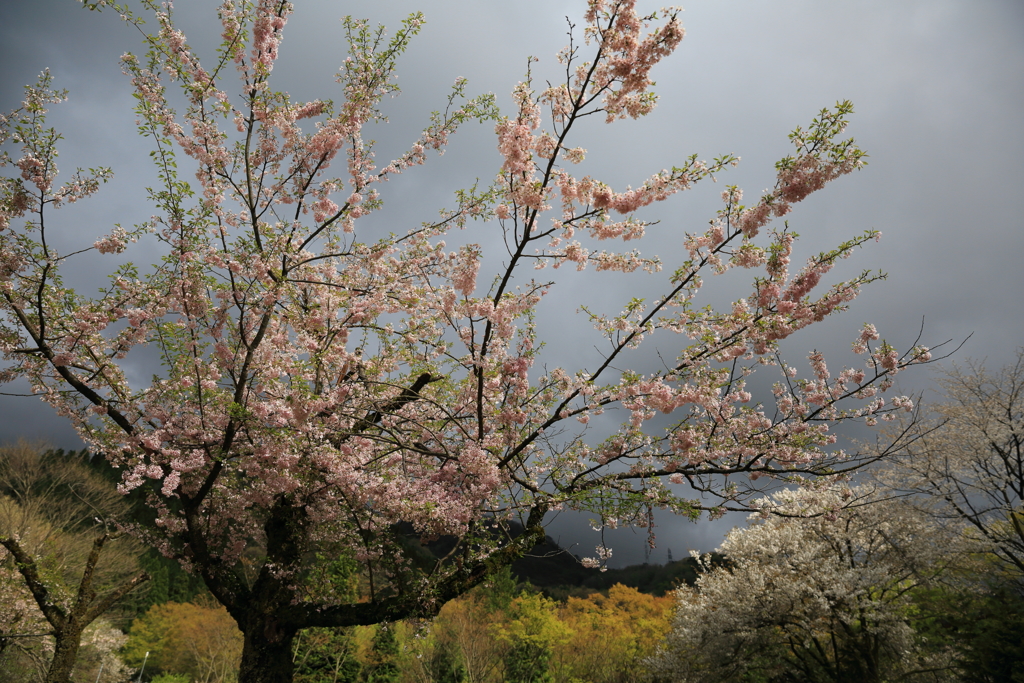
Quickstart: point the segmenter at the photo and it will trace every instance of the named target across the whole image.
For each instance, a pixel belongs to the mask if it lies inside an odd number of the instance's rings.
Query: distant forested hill
[[[512,572],[520,583],[528,583],[553,597],[560,598],[570,595],[579,596],[606,590],[618,583],[634,588],[641,592],[660,596],[682,584],[691,584],[696,580],[697,572],[696,562],[690,557],[663,565],[643,564],[604,571],[584,567],[577,557],[562,548],[550,536],[534,548],[529,555],[512,564]],[[422,546],[431,557],[443,557],[452,549],[453,539],[442,538]],[[511,526],[513,537],[521,533],[521,527],[513,522]],[[715,561],[722,561],[722,556],[715,555]],[[410,533],[411,542],[415,541]]]

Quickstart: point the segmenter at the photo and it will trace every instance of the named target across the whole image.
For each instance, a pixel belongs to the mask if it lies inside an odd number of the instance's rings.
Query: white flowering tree
[[[962,558],[959,539],[939,536],[929,518],[901,500],[870,501],[873,492],[861,487],[832,486],[779,492],[763,502],[765,515],[753,515],[750,527],[733,529],[717,552],[725,554],[725,565],[711,566],[709,555],[702,558],[703,570],[694,586],[679,588],[675,625],[654,665],[663,680],[690,683],[741,681],[875,682],[899,680],[944,680],[951,676],[951,654],[926,648],[910,626],[916,612],[911,597],[914,589],[931,583]]]
[[[79,171],[63,184],[57,183],[56,133],[44,125],[47,106],[64,98],[43,76],[18,110],[0,120],[3,141],[21,150],[0,160],[14,171],[3,180],[0,209],[0,345],[7,363],[0,380],[23,378],[123,474],[122,490],[143,490],[156,514],[149,541],[199,574],[245,633],[241,681],[290,681],[292,640],[303,627],[365,624],[430,614],[542,540],[545,514],[559,508],[594,510],[610,523],[646,524],[654,507],[691,517],[744,508],[758,488],[784,478],[835,475],[879,456],[839,450],[834,425],[845,420],[869,421],[912,406],[907,397],[883,398],[895,372],[931,357],[923,346],[899,352],[867,325],[855,342],[867,363],[832,374],[817,352],[806,380],[779,359],[779,342],[848,306],[863,285],[881,276],[865,271],[849,280],[822,284],[834,265],[879,235],[871,230],[793,267],[794,232],[771,224],[824,185],[864,165],[864,154],[842,134],[853,106],[843,101],[791,135],[794,153],[778,162],[776,185],[745,207],[739,188],[729,188],[708,227],[684,234],[684,252],[665,275],[660,260],[620,244],[641,240],[651,223],[633,213],[692,187],[736,162],[730,155],[706,163],[693,156],[622,191],[572,170],[586,152],[573,139],[583,117],[638,118],[655,106],[650,70],[684,38],[677,8],[641,16],[632,0],[588,0],[584,28],[558,56],[563,79],[541,88],[530,79],[514,87],[515,109],[500,116],[490,95],[466,100],[460,80],[404,154],[379,165],[363,129],[381,120],[381,102],[393,93],[395,61],[423,22],[413,14],[390,40],[364,22],[345,19],[349,52],[338,74],[337,100],[294,101],[271,85],[291,2],[227,0],[217,9],[224,43],[202,61],[162,5],[144,0],[156,17],[147,57],[125,54],[122,64],[136,96],[140,131],[152,141],[161,185],[150,190],[154,219],[87,239],[54,233],[49,214],[96,192],[111,170]],[[381,234],[361,220],[385,209],[389,185],[445,147],[461,123],[493,120],[502,164],[491,187],[460,193],[442,219]],[[626,299],[620,314],[591,316],[600,360],[568,367],[538,368],[540,346],[566,323],[535,315],[564,267],[650,274],[662,293],[649,301]],[[154,240],[167,256],[153,265],[112,267],[110,285],[93,298],[74,291],[61,278],[69,263],[124,251],[135,240]],[[704,279],[730,270],[751,271],[750,293],[718,311],[700,301]],[[356,562],[367,590],[356,602],[337,589],[324,557]],[[448,557],[424,564],[410,549],[408,530],[419,536],[449,535],[459,540]],[[163,365],[145,386],[128,383],[126,357],[145,346],[159,353]],[[759,368],[779,373],[774,395],[755,401],[747,380]],[[594,438],[589,421],[614,408],[623,416],[608,438]],[[636,351],[658,344],[666,365],[645,370]],[[444,237],[461,226],[463,246],[451,250]],[[512,538],[507,521],[521,519],[526,533]],[[139,25],[127,7],[116,8],[126,21]],[[186,158],[195,171],[180,176]]]

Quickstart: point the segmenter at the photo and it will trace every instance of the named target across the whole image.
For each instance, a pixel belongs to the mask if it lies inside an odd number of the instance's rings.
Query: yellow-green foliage
[[[516,647],[543,655],[549,680],[562,682],[583,681],[590,683],[630,683],[644,679],[644,661],[670,629],[673,601],[671,597],[654,597],[617,584],[606,595],[599,593],[561,603],[535,593],[522,592],[501,608],[486,590],[478,590],[447,604],[433,622],[418,629],[410,625],[396,631],[402,651],[399,680],[436,683],[459,680],[469,683],[500,683],[509,679],[510,655]],[[367,627],[366,643],[372,640],[372,627]],[[456,669],[462,678],[446,678]]]
[[[563,603],[526,590],[508,600],[496,600],[492,585],[447,603],[433,622],[403,622],[387,625],[397,643],[397,652],[386,657],[397,669],[396,680],[406,683],[502,683],[508,680],[516,648],[537,655],[533,665],[543,668],[546,679],[559,682],[626,683],[642,680],[645,660],[669,630],[673,604],[672,597],[656,597],[616,584],[606,594],[596,593],[585,598],[572,597]],[[146,672],[187,675],[198,681],[225,682],[235,681],[242,637],[224,608],[192,604],[165,603],[152,608],[132,625],[129,641],[122,652],[126,662],[138,667],[149,650]],[[381,626],[364,626],[328,633],[328,629],[312,629],[301,634],[296,643],[297,680],[320,681],[320,674],[305,673],[304,662],[317,655],[316,671],[331,671],[328,679],[366,681],[383,662],[382,653],[374,650]],[[322,657],[329,650],[336,650],[337,657]],[[331,635],[331,643],[318,642]]]
[[[123,650],[123,657],[128,664],[138,667],[146,660],[146,671],[152,673],[186,674],[193,680],[209,683],[231,683],[236,680],[243,642],[243,638],[234,621],[222,606],[215,607],[189,603],[169,602],[151,607],[144,615],[133,622],[128,641]]]
[[[557,648],[552,662],[556,680],[580,680],[594,683],[638,681],[643,678],[643,661],[650,656],[669,630],[673,606],[672,597],[654,597],[619,584],[610,589],[607,596],[597,593],[584,599],[571,597],[559,611],[559,618],[573,633],[572,639]]]

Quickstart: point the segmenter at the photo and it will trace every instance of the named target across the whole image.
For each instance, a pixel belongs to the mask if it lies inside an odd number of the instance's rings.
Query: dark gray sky
[[[742,156],[741,164],[711,183],[656,206],[649,215],[662,219],[644,249],[671,264],[682,250],[682,232],[700,230],[715,213],[724,184],[738,184],[749,200],[774,183],[774,161],[790,152],[786,134],[841,98],[856,104],[849,131],[870,156],[867,168],[834,184],[802,204],[788,217],[806,258],[870,227],[881,230],[884,238],[845,262],[840,278],[870,267],[888,272],[888,280],[869,287],[846,313],[796,336],[788,348],[790,362],[799,366],[810,349],[825,350],[833,368],[852,361],[848,345],[863,322],[874,322],[883,336],[901,348],[912,344],[924,319],[924,344],[971,337],[956,358],[986,357],[993,368],[1008,362],[1024,340],[1024,267],[1024,221],[1019,199],[1024,193],[1024,5],[1016,0],[784,0],[691,0],[681,15],[688,35],[675,54],[654,71],[662,101],[653,114],[637,122],[590,123],[575,142],[590,151],[583,170],[621,189],[696,153],[706,159],[728,152]],[[541,58],[534,75],[557,77],[554,53],[566,43],[566,15],[581,25],[583,0],[458,1],[438,0],[300,0],[286,30],[274,85],[298,98],[339,97],[332,75],[346,54],[339,16],[349,14],[394,26],[411,11],[422,10],[428,22],[400,64],[401,97],[388,103],[391,124],[372,133],[380,142],[379,158],[390,158],[413,139],[457,75],[469,78],[469,92],[495,92],[504,111],[511,112],[509,91],[523,77],[528,54]],[[54,216],[68,244],[90,244],[116,222],[131,225],[150,216],[143,189],[152,179],[146,142],[135,133],[128,80],[119,72],[118,57],[126,51],[140,52],[140,40],[110,12],[85,12],[75,0],[0,0],[0,111],[17,107],[24,86],[47,66],[71,99],[53,110],[51,122],[65,134],[59,167],[111,165],[117,177],[97,196]],[[476,126],[456,136],[446,155],[388,185],[380,225],[396,231],[430,218],[451,201],[452,190],[493,176],[499,162],[491,126]],[[616,311],[631,296],[659,291],[629,278],[602,278],[557,271],[567,283],[542,312],[552,324],[549,362],[567,362],[592,346],[587,321],[565,324],[582,301]],[[0,442],[26,437],[70,448],[79,444],[71,429],[36,399],[0,396]],[[666,547],[681,558],[689,548],[711,551],[734,520],[696,526],[663,518],[653,561],[663,561]],[[211,54],[219,30],[211,1],[178,0],[176,15],[200,57]],[[616,565],[643,560],[641,537],[614,537]],[[749,284],[711,281],[704,287],[719,304],[749,292]],[[926,369],[900,377],[907,390],[928,390],[932,374]],[[578,523],[558,521],[552,532],[575,538]],[[79,272],[82,287],[101,285],[94,272]],[[581,539],[580,554],[590,554],[595,535]]]

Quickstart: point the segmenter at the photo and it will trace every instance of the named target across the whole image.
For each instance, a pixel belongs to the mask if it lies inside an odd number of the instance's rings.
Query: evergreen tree
[[[430,672],[433,683],[463,683],[466,679],[466,669],[459,660],[450,643],[444,642],[438,642],[435,646],[430,664]]]
[[[506,682],[511,683],[551,683],[553,680],[548,669],[551,656],[550,648],[544,644],[536,641],[527,640],[518,643],[509,650],[505,657]]]
[[[381,624],[378,628],[373,640],[373,645],[369,665],[366,670],[365,683],[397,683],[399,679],[399,672],[397,661],[399,650],[399,644],[392,624]]]
[[[489,611],[495,612],[507,610],[515,597],[517,581],[513,574],[510,566],[505,566],[490,577],[485,594],[485,603]]]
[[[294,677],[295,683],[358,683],[362,667],[356,657],[351,628],[312,628],[303,632],[296,643],[295,654]]]

